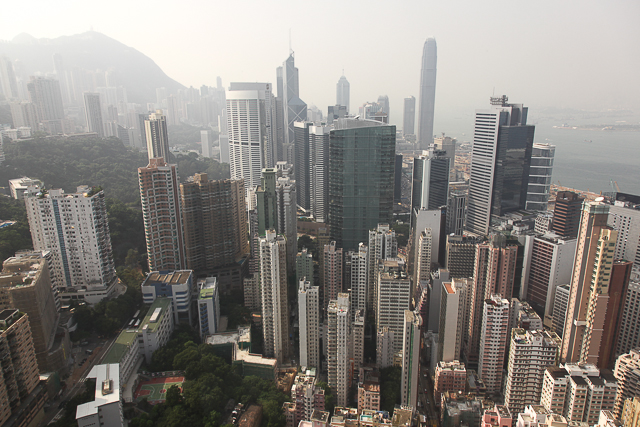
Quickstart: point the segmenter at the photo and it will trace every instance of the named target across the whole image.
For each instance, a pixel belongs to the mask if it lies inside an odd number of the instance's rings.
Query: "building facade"
[[[147,167],[138,168],[139,183],[149,266],[150,271],[182,270],[185,266],[184,242],[177,172],[177,165],[169,164],[162,158],[152,158]]]
[[[117,280],[112,250],[104,192],[98,187],[79,186],[76,193],[65,194],[62,189],[47,190],[36,187],[30,187],[25,194],[25,204],[33,243],[35,251],[50,251],[52,256],[51,275],[56,284],[59,297],[64,300],[84,300],[90,304],[94,304],[114,293]]]
[[[534,143],[532,147],[532,152],[526,203],[526,210],[541,211],[546,211],[548,208],[548,203],[550,194],[551,180],[556,146],[546,143]]]
[[[404,313],[403,339],[402,356],[401,391],[401,403],[404,405],[409,405],[414,408],[417,408],[418,395],[419,391],[421,334],[420,329],[422,324],[422,320],[421,316],[406,309]]]
[[[433,126],[435,98],[435,91],[437,67],[437,47],[436,40],[430,36],[424,43],[422,56],[419,100],[418,121],[418,139],[421,149],[427,149],[433,140]]]
[[[320,298],[318,286],[313,286],[311,282],[300,278],[298,290],[298,308],[299,330],[299,363],[302,367],[320,369],[320,330]]]
[[[484,302],[484,310],[482,320],[482,329],[480,341],[480,346],[478,366],[478,374],[486,386],[487,393],[497,393],[501,391],[502,387],[503,368],[509,327],[509,319],[510,305],[508,300],[500,296],[495,294],[488,298]]]

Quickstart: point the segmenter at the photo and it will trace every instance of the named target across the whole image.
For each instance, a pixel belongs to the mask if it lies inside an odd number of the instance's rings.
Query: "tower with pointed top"
[[[343,74],[340,78],[337,84],[336,101],[337,105],[345,106],[348,114],[349,109],[350,97],[350,85],[343,72]]]
[[[429,37],[425,42],[423,49],[420,88],[419,110],[418,121],[418,139],[421,149],[426,150],[429,145],[433,142],[433,129],[436,79],[437,63],[437,47],[435,38]]]

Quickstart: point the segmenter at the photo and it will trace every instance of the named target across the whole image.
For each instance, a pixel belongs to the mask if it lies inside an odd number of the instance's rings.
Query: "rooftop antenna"
[[[291,38],[291,27],[289,30],[289,46],[290,54],[293,54]]]

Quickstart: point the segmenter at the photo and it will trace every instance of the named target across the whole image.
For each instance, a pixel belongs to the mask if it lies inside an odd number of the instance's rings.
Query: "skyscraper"
[[[425,42],[423,49],[420,84],[420,93],[418,119],[418,141],[422,149],[426,150],[433,140],[433,129],[435,96],[436,75],[437,67],[437,47],[435,38],[429,37]]]
[[[296,268],[296,282],[298,283],[303,279],[310,282],[310,286],[314,286],[314,264],[313,257],[306,247],[303,247],[300,252],[296,255],[296,262],[295,260]]]
[[[266,235],[259,238],[260,274],[262,293],[262,310],[264,346],[263,351],[264,356],[276,358],[280,364],[289,354],[289,317],[287,287],[287,273],[286,246],[284,237],[276,235],[275,231],[267,230]]]
[[[568,239],[576,238],[579,229],[581,217],[581,207],[584,199],[576,193],[568,191],[557,191],[552,225],[551,230],[561,236]]]
[[[39,122],[50,125],[51,130],[62,131],[62,126],[61,122],[64,117],[64,111],[60,86],[58,80],[32,76],[30,81],[27,85],[30,100],[35,106]]]
[[[526,205],[526,210],[542,211],[546,211],[548,204],[550,193],[551,180],[556,146],[546,143],[533,143],[532,152],[527,194]]]
[[[561,341],[557,334],[543,330],[537,330],[531,331],[518,328],[512,330],[508,362],[508,371],[505,390],[505,405],[513,415],[524,411],[526,406],[540,402],[545,368],[556,364]]]
[[[610,208],[608,223],[612,228],[618,231],[619,237],[616,246],[616,253],[615,255],[617,259],[625,259],[633,262],[636,268],[640,268],[640,201],[636,199],[635,201],[626,200],[622,200],[622,194],[618,193],[616,202]]]
[[[466,279],[454,279],[451,281],[446,281],[442,283],[440,317],[438,337],[439,342],[438,349],[438,357],[439,361],[450,362],[460,360],[462,346],[465,329],[469,319],[469,309],[468,305],[469,295],[471,291],[471,282]]]
[[[563,239],[552,233],[541,236],[526,236],[526,247],[531,249],[525,251],[530,255],[525,267],[523,296],[547,323],[552,319],[555,290],[559,285],[570,283],[576,248],[576,239]]]
[[[247,218],[245,203],[244,180],[208,180],[207,174],[195,174],[189,181],[180,185],[182,222],[184,227],[185,261],[186,268],[195,271],[197,275],[210,275],[215,273],[219,268],[236,263],[249,253]]]
[[[320,352],[319,339],[320,315],[319,286],[314,286],[307,280],[302,279],[299,281],[298,294],[299,334],[300,339],[299,348],[299,363],[301,367],[320,369]]]
[[[419,390],[419,381],[420,351],[421,337],[420,328],[422,324],[421,316],[413,312],[406,310],[404,316],[402,359],[401,392],[401,404],[417,408],[417,402]]]
[[[494,295],[484,300],[483,309],[478,367],[478,374],[485,384],[487,392],[490,394],[500,392],[502,385],[502,379],[506,345],[508,340],[509,319],[510,307],[509,301],[499,295]]]
[[[330,127],[315,124],[311,121],[294,123],[294,152],[295,160],[294,164],[297,192],[297,205],[312,214],[317,221],[322,222],[326,220],[328,197],[329,135]]]
[[[18,86],[12,62],[8,58],[3,56],[4,57],[0,57],[0,88],[7,101],[19,99]]]
[[[368,294],[370,290],[368,284],[369,267],[368,247],[361,242],[357,251],[348,252],[346,256],[350,262],[349,280],[351,296],[351,309],[354,314],[361,310],[367,310]]]
[[[620,417],[626,399],[632,399],[637,396],[640,396],[640,348],[634,348],[628,354],[623,354],[616,360],[614,374],[618,382],[618,391],[616,399],[615,408],[616,416]]]
[[[175,164],[167,164],[163,158],[149,159],[149,166],[138,168],[139,182],[147,248],[148,263],[150,271],[179,270],[184,269],[185,261],[182,223],[177,169]]]
[[[529,177],[531,156],[535,126],[526,124],[528,109],[521,104],[508,104],[506,96],[491,99],[491,108],[487,110],[476,110],[474,138],[472,146],[472,158],[470,170],[469,192],[466,223],[466,231],[481,235],[488,233],[491,215],[501,216],[509,212],[520,210],[525,208]]]
[[[600,201],[589,202],[585,201],[582,208],[582,217],[578,236],[564,333],[563,338],[561,357],[563,361],[570,363],[580,362],[596,364],[601,347],[603,324],[607,307],[608,293],[617,236],[617,232],[607,226],[609,206]]]
[[[114,293],[115,289],[116,279],[104,192],[98,187],[79,186],[76,193],[66,194],[61,189],[45,190],[36,186],[28,188],[24,199],[33,243],[35,251],[51,251],[53,257],[51,273],[57,285],[60,296],[63,300],[84,298],[87,303],[94,304]]]
[[[350,85],[343,73],[336,86],[336,105],[346,107],[346,112],[348,113],[350,109]]]
[[[352,322],[350,313],[349,294],[345,293],[339,293],[337,299],[330,301],[328,308],[327,358],[328,374],[328,383],[336,397],[336,406],[346,407],[351,380],[350,376],[351,330],[351,326]]]
[[[507,244],[504,235],[493,235],[490,242],[478,244],[476,248],[475,264],[473,278],[474,282],[471,299],[469,330],[465,347],[467,364],[476,360],[480,346],[481,338],[483,334],[481,329],[482,319],[482,303],[493,295],[497,295],[508,300],[512,297],[515,276],[517,252],[517,247]]]
[[[324,296],[323,311],[326,311],[330,301],[335,300],[343,289],[343,250],[337,246],[335,241],[333,241],[323,247],[323,257],[324,261],[323,265],[324,271],[323,296]]]
[[[386,95],[380,95],[378,98],[378,104],[381,105],[381,111],[384,112],[389,118],[390,112],[389,97]]]
[[[433,210],[447,205],[449,189],[449,179],[450,159],[446,156],[446,152],[441,150],[430,150],[421,156],[414,158],[414,163],[412,187],[412,198],[411,202],[412,210],[419,209]]]
[[[104,137],[104,132],[100,97],[100,93],[94,93],[84,92],[84,101],[85,115],[88,131],[97,133],[100,138]]]
[[[335,122],[335,128],[330,133],[329,178],[329,220],[331,239],[336,241],[338,246],[346,250],[355,250],[360,242],[366,241],[369,230],[374,228],[380,223],[388,223],[392,222],[395,146],[395,126],[386,125],[375,121],[352,119],[340,119]]]
[[[295,65],[294,53],[291,51],[290,55],[284,62],[282,66],[283,95],[282,99],[283,103],[284,133],[284,143],[290,144],[294,144],[294,123],[307,120],[307,105],[299,97],[299,74],[298,69]]]
[[[171,157],[169,145],[166,116],[162,115],[162,110],[156,110],[156,112],[150,114],[148,119],[144,121],[147,147],[147,153],[150,160],[154,158],[163,158],[166,162],[170,161]]]
[[[416,100],[414,96],[409,97],[404,99],[403,122],[403,135],[415,135],[415,110]]]
[[[638,275],[634,275],[628,285],[621,310],[620,317],[619,328],[617,334],[616,351],[616,355],[624,354],[635,348],[640,347],[640,323],[638,320],[637,313],[640,312],[640,283]]]
[[[377,286],[376,317],[376,330],[387,326],[394,334],[394,352],[402,351],[402,342],[400,338],[403,332],[404,311],[410,309],[411,295],[411,279],[407,277],[404,262],[400,259],[381,261],[378,264]]]
[[[260,185],[261,172],[263,168],[275,166],[274,155],[274,131],[273,122],[275,114],[275,100],[272,94],[271,83],[231,83],[230,89],[227,93],[227,119],[230,171],[231,179],[245,179],[245,190]]]

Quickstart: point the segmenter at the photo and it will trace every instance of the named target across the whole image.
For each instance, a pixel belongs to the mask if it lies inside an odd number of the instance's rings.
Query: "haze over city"
[[[127,2],[119,0],[107,4],[81,4],[68,0],[54,2],[28,0],[3,4],[3,16],[24,16],[24,11],[29,9],[29,19],[5,19],[0,28],[0,39],[9,40],[23,32],[38,38],[52,38],[80,33],[93,29],[136,49],[150,57],[172,78],[187,86],[216,85],[216,76],[221,76],[225,85],[232,81],[263,81],[275,83],[275,70],[289,54],[289,35],[300,73],[300,94],[304,101],[323,110],[335,103],[335,84],[343,70],[351,85],[352,109],[385,93],[391,104],[390,123],[401,124],[402,98],[418,94],[422,45],[427,37],[434,36],[438,43],[438,80],[436,94],[435,132],[454,132],[445,123],[464,114],[471,129],[473,109],[485,107],[491,93],[508,94],[511,100],[528,104],[533,118],[542,116],[541,109],[549,107],[596,111],[639,108],[640,89],[635,79],[640,72],[640,59],[635,54],[640,36],[640,3],[632,0],[610,2],[586,1],[551,2],[471,1],[451,2],[411,1],[395,3],[377,1],[300,3],[292,1],[200,2]]]

